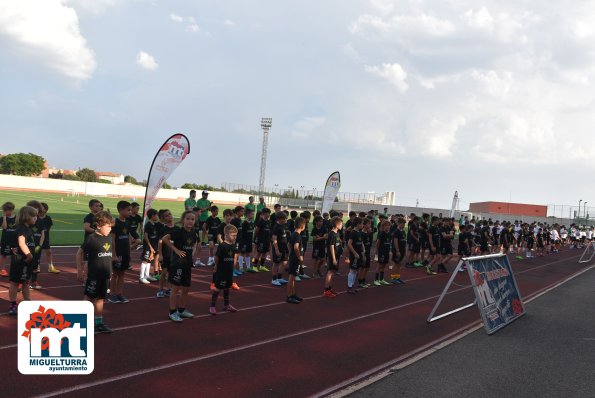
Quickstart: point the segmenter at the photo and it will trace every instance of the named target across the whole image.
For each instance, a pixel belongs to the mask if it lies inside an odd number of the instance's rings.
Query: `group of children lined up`
[[[47,213],[49,208],[47,203],[31,200],[15,214],[15,203],[7,202],[2,205],[2,235],[0,239],[0,276],[9,278],[9,314],[17,315],[17,294],[20,289],[25,300],[29,300],[30,294],[30,289],[41,289],[38,279],[40,271],[40,259],[44,252],[48,263],[48,273],[60,273],[53,264],[50,242],[50,230],[53,224],[51,217]]]

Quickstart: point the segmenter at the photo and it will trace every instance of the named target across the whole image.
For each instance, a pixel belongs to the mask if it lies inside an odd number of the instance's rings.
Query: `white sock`
[[[356,272],[352,270],[350,270],[348,276],[348,287],[351,288],[353,287],[355,282],[356,276]]]
[[[252,266],[251,262],[251,258],[248,256],[249,257],[244,257],[246,266],[246,268],[250,268]]]
[[[244,264],[244,257],[240,255],[238,258],[238,265],[240,270],[242,270],[244,265],[243,262]]]
[[[141,262],[140,270],[140,274],[139,278],[141,279],[145,278],[145,276],[146,270],[149,265],[149,264],[145,262]]]
[[[151,277],[150,276],[150,274],[151,264],[147,263],[146,268],[145,274],[145,278]]]

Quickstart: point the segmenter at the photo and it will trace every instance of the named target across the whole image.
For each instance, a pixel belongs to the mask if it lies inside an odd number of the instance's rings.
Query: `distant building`
[[[97,172],[95,173],[98,179],[108,180],[109,181],[113,184],[124,184],[124,175],[122,174],[107,172]]]
[[[530,216],[535,217],[547,217],[547,205],[523,204],[516,203],[498,202],[488,201],[490,202],[484,202],[470,203],[469,208],[469,212],[474,213],[490,213],[508,215]]]

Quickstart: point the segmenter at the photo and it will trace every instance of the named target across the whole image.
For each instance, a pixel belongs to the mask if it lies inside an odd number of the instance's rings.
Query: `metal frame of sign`
[[[524,307],[522,304],[522,298],[508,259],[505,254],[495,254],[491,255],[462,258],[457,265],[443,291],[431,312],[427,320],[428,323],[443,318],[471,307],[477,304],[479,310],[483,321],[485,330],[488,334],[492,334],[503,327],[525,314]],[[486,309],[487,307],[482,306],[482,294],[477,285],[474,277],[472,264],[481,260],[486,260],[489,259],[501,259],[506,262],[507,270],[511,273],[506,277],[510,277],[513,288],[522,306],[522,312],[507,320],[495,327],[490,327],[490,323]],[[438,307],[441,303],[452,284],[458,272],[464,264],[468,264],[467,269],[475,295],[475,300],[471,303],[440,315],[434,316]]]
[[[578,262],[581,263],[586,263],[591,261],[595,255],[595,242],[591,241],[592,242],[589,242],[584,251]],[[588,256],[587,260],[585,258]]]

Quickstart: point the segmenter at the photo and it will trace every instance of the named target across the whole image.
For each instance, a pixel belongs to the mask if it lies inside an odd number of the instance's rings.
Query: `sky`
[[[53,168],[83,168],[124,173],[144,180],[156,149],[173,133],[187,134],[192,152],[168,181],[174,186],[189,182],[219,186],[224,182],[258,185],[262,137],[260,117],[272,117],[265,186],[322,188],[330,172],[341,171],[343,192],[395,191],[397,204],[449,208],[454,192],[458,190],[462,209],[470,202],[495,201],[566,205],[595,199],[595,187],[589,183],[594,171],[595,39],[595,3],[586,1],[548,2],[529,0],[358,1],[136,0],[0,0],[0,153],[31,152],[45,157]]]

